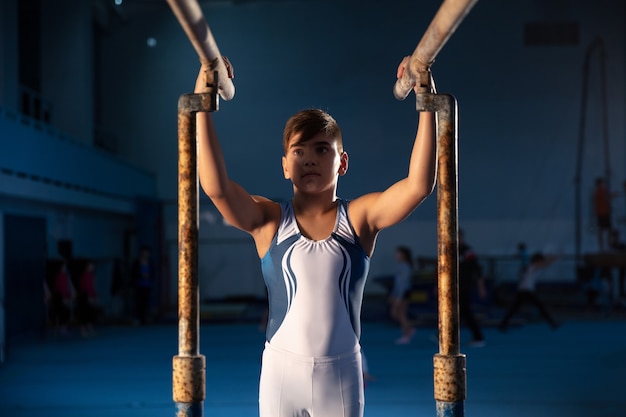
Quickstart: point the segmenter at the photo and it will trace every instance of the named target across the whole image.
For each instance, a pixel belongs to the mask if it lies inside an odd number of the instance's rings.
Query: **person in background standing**
[[[138,257],[133,266],[133,278],[135,301],[135,308],[136,318],[140,324],[144,324],[148,323],[151,304],[152,289],[154,285],[155,274],[151,256],[151,249],[147,246],[143,246]]]
[[[622,303],[622,298],[626,296],[626,290],[625,286],[626,282],[626,266],[618,266],[616,268],[618,283],[617,288],[613,288],[613,285],[609,286],[612,288],[612,299],[620,304]],[[626,259],[626,243],[620,239],[620,234],[618,229],[612,229],[609,236],[609,247],[611,251],[623,257],[622,259]]]
[[[410,248],[404,246],[396,247],[395,257],[396,267],[393,284],[389,297],[390,309],[390,314],[393,320],[397,321],[401,325],[402,334],[400,338],[396,340],[396,344],[406,344],[410,342],[415,332],[415,330],[411,324],[407,316],[409,292],[412,284],[413,268],[412,254]]]
[[[486,291],[482,269],[477,257],[471,246],[466,243],[463,230],[459,230],[459,313],[461,319],[469,329],[472,335],[470,346],[475,347],[483,347],[486,342],[482,331],[474,312],[472,304],[472,297],[475,290],[477,291],[479,297],[483,300],[486,296]]]
[[[69,334],[68,328],[72,318],[75,297],[76,293],[72,282],[66,260],[62,260],[55,275],[53,276],[50,288],[50,316],[56,332],[61,335],[65,335]]]
[[[520,279],[525,272],[528,267],[530,261],[528,252],[527,247],[525,242],[519,242],[517,248],[517,257],[520,263],[520,268],[519,275]]]
[[[124,302],[126,290],[123,270],[122,265],[122,260],[119,258],[115,258],[112,270],[110,290],[111,300],[111,305],[112,317],[119,318],[124,314]]]
[[[595,182],[595,189],[593,197],[594,211],[598,233],[598,243],[600,251],[604,251],[608,246],[609,233],[612,228],[611,215],[611,194],[603,177],[598,177]]]
[[[89,260],[85,264],[82,272],[79,277],[77,289],[76,308],[77,321],[80,327],[81,335],[85,337],[95,336],[94,326],[100,309],[95,284],[95,265],[93,261]]]

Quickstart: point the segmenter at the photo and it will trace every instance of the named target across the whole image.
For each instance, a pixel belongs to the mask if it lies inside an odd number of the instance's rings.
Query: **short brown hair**
[[[285,126],[283,134],[283,149],[286,154],[290,139],[294,134],[301,133],[300,141],[305,142],[320,133],[327,135],[336,139],[340,153],[343,151],[342,138],[341,131],[335,119],[326,112],[319,109],[306,109],[298,112],[289,118]]]

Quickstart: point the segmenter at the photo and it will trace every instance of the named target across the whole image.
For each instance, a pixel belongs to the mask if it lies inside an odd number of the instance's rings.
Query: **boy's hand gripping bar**
[[[217,77],[217,80],[213,79],[213,84],[217,87],[219,95],[225,100],[229,100],[233,98],[235,92],[235,88],[225,64],[219,51],[218,47],[210,29],[203,15],[201,8],[196,0],[166,0],[188,37],[197,53],[202,64],[209,64],[212,70],[208,77]]]
[[[473,6],[479,0],[444,0],[420,41],[412,55],[402,77],[395,82],[394,89],[394,95],[399,100],[404,100],[408,95],[417,82],[421,87],[428,88],[423,82],[428,82],[428,78],[419,74],[426,74],[434,61],[436,56],[464,18]]]

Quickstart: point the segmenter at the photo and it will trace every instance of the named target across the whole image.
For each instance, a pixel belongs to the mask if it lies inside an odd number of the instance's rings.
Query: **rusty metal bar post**
[[[177,417],[202,417],[205,394],[205,357],[199,353],[199,320],[198,253],[199,205],[195,113],[199,112],[216,111],[218,106],[217,94],[213,91],[205,94],[187,94],[180,96],[178,104],[178,145],[179,149],[178,166],[178,266],[178,355],[173,357],[173,398],[176,403]]]
[[[416,94],[416,111],[428,111],[437,113],[437,148],[438,182],[437,188],[438,222],[438,303],[439,353],[434,356],[434,393],[438,417],[464,417],[464,401],[466,397],[466,356],[460,353],[460,333],[458,263],[458,207],[457,108],[456,100],[451,94]]]
[[[458,278],[458,206],[457,107],[456,100],[451,95],[444,95],[441,100],[447,102],[438,110],[438,171],[438,187],[437,191],[438,211],[438,285],[439,331],[439,353],[434,356],[434,380],[435,398],[437,402],[437,416],[442,417],[462,417],[464,413],[464,402],[466,395],[466,358],[460,351],[459,283]]]
[[[205,73],[205,88],[201,94],[187,94],[180,96],[178,104],[178,124],[179,150],[178,173],[179,276],[178,280],[179,294],[179,332],[178,355],[173,358],[173,398],[176,403],[178,417],[202,417],[205,394],[206,365],[204,356],[199,353],[199,321],[198,250],[199,208],[196,131],[195,116],[196,112],[213,112],[218,110],[218,94],[225,100],[232,99],[235,91],[233,83],[211,31],[196,0],[166,0],[191,42],[203,65],[209,64],[210,70]]]

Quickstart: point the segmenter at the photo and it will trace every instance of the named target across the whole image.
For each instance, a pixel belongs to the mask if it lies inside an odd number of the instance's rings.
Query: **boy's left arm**
[[[430,112],[420,112],[417,131],[410,158],[408,175],[384,191],[367,194],[353,201],[350,205],[350,217],[358,235],[366,251],[372,252],[377,235],[380,230],[394,225],[405,219],[427,197],[431,194],[434,188],[437,174],[437,150],[435,114]],[[400,64],[397,71],[397,77],[401,78],[411,58],[406,56]],[[437,93],[432,76],[429,71],[429,88],[432,93]],[[414,86],[414,90],[417,94],[421,87]]]
[[[436,165],[436,132],[434,113],[421,112],[417,132],[410,159],[408,174],[405,178],[395,183],[383,192],[368,194],[360,198],[359,205],[364,210],[363,215],[370,233],[376,233],[385,228],[395,225],[403,220],[430,195],[435,186],[437,170]]]

